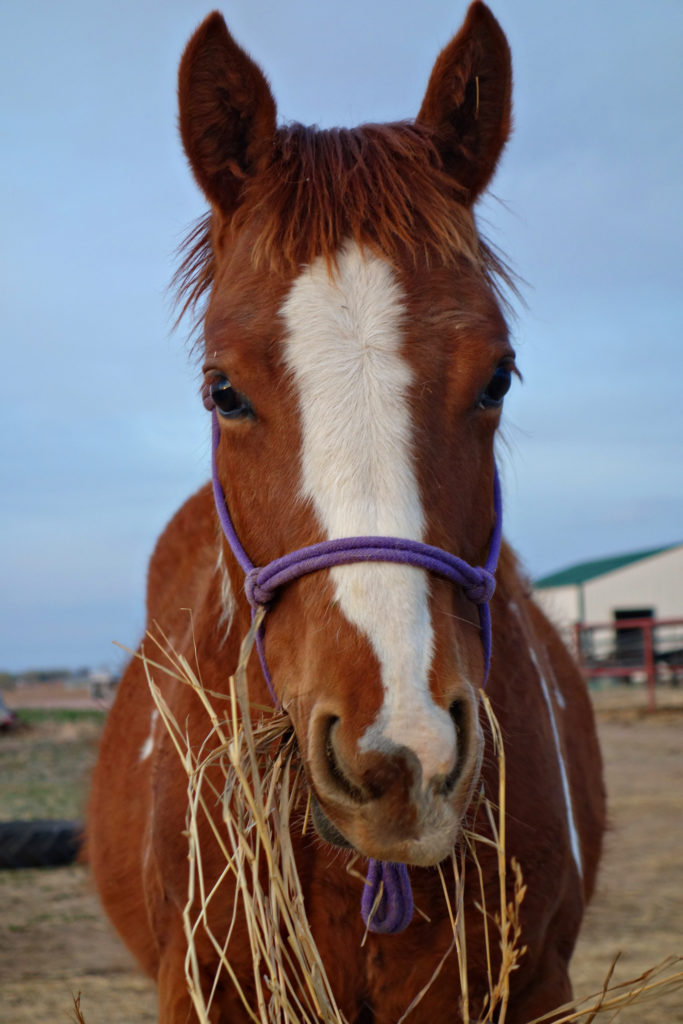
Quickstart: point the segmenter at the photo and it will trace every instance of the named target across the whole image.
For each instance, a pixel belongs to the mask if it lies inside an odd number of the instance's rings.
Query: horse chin
[[[417,834],[408,836],[402,839],[396,838],[388,844],[380,834],[370,834],[363,846],[374,859],[425,867],[434,866],[449,857],[460,835],[462,822],[462,816],[454,813],[450,807],[443,807],[429,815],[429,820],[422,822]]]

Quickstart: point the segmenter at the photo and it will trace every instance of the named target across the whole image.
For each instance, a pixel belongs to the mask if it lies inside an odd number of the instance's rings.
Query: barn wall
[[[655,618],[683,618],[683,545],[676,548],[631,564],[606,575],[587,581],[584,585],[584,622],[612,622],[615,609],[636,609],[653,608]]]

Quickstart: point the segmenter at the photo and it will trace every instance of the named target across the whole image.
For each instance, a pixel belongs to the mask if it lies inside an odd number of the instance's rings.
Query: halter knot
[[[496,586],[496,581],[494,575],[486,569],[480,568],[476,570],[478,577],[474,582],[463,587],[464,591],[466,597],[475,604],[480,605],[487,603],[491,600]]]
[[[414,906],[409,875],[405,864],[380,861],[370,859],[368,866],[368,872],[361,900],[361,914],[368,930],[381,934],[395,934],[406,929],[413,916]]]
[[[252,609],[255,611],[260,607],[264,607],[268,605],[272,597],[272,591],[259,585],[258,577],[261,572],[261,567],[252,567],[245,575],[244,589],[247,600]]]

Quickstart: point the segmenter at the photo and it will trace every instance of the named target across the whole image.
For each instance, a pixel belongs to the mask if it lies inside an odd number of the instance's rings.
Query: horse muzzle
[[[368,858],[426,866],[436,864],[448,856],[459,835],[462,821],[478,779],[481,762],[483,741],[473,701],[457,700],[448,709],[453,741],[445,744],[443,758],[435,751],[427,762],[408,747],[385,743],[385,749],[361,751],[344,737],[343,723],[335,715],[314,715],[309,736],[307,764],[312,791],[312,814],[315,827],[321,838],[335,846],[352,848]]]

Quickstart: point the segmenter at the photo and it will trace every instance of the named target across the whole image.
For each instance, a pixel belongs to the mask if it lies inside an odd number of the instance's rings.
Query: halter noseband
[[[217,470],[217,451],[221,433],[215,407],[212,411],[212,484],[216,510],[226,539],[245,576],[244,591],[252,610],[252,620],[258,608],[267,608],[280,588],[302,576],[338,565],[366,562],[387,562],[408,565],[436,574],[462,587],[466,596],[477,605],[485,667],[483,687],[488,679],[491,656],[491,620],[489,604],[495,588],[495,572],[500,552],[502,532],[502,502],[497,468],[494,467],[494,523],[488,555],[484,567],[476,567],[442,549],[415,540],[378,536],[354,537],[329,540],[299,549],[272,561],[263,567],[254,567],[235,532]],[[361,912],[368,930],[380,933],[395,933],[404,930],[410,922],[413,912],[413,901],[406,865],[370,859],[368,873],[361,903]],[[264,621],[257,632],[256,645],[264,676],[275,706],[279,706],[265,656],[265,625]]]

